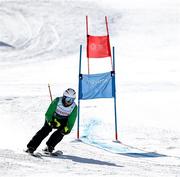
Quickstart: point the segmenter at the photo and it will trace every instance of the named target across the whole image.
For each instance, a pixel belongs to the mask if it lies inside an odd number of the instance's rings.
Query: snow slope
[[[178,177],[180,173],[180,141],[179,120],[180,112],[179,108],[180,102],[180,64],[178,51],[180,47],[180,4],[178,0],[153,0],[149,1],[141,0],[101,0],[97,1],[79,0],[46,0],[36,1],[24,0],[8,1],[0,1],[0,113],[1,117],[0,130],[0,177],[16,177],[25,176],[29,177],[48,176],[111,176],[174,177]],[[60,158],[47,158],[39,159],[28,156],[22,152],[29,140],[44,123],[44,114],[50,102],[47,84],[51,84],[53,97],[59,96],[68,87],[74,87],[77,91],[79,55],[79,45],[83,44],[83,73],[87,72],[85,53],[86,32],[85,15],[89,15],[89,33],[98,35],[105,34],[104,15],[108,16],[111,45],[115,46],[116,57],[117,105],[119,139],[123,144],[113,142],[114,138],[114,124],[113,99],[90,100],[81,102],[81,113],[80,136],[82,142],[76,141],[76,125],[70,135],[66,136],[56,148],[64,151],[64,155]],[[92,72],[108,70],[108,66],[102,60],[95,63],[91,61]],[[38,152],[45,146],[45,140],[39,147]]]

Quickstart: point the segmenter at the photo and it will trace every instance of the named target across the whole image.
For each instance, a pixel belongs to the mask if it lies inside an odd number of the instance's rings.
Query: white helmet
[[[64,91],[63,95],[62,102],[64,105],[64,106],[68,106],[72,105],[76,97],[76,93],[74,89],[70,88],[68,88],[68,89]]]
[[[74,89],[70,88],[68,88],[68,89],[64,91],[63,96],[75,99],[76,97],[76,93]]]

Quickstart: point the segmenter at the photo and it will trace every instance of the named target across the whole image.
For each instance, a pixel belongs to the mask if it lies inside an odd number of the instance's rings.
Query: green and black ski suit
[[[62,97],[56,97],[51,103],[46,113],[45,114],[45,122],[43,126],[35,135],[30,141],[27,145],[28,148],[33,148],[35,151],[37,148],[41,143],[44,138],[48,136],[48,135],[52,130],[53,128],[56,129],[50,137],[46,143],[48,147],[54,148],[58,143],[62,140],[63,136],[70,133],[74,125],[77,115],[77,106],[75,102],[71,105],[67,107],[64,106],[62,102]]]

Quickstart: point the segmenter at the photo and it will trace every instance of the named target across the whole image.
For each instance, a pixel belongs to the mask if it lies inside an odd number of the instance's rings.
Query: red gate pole
[[[88,55],[89,57],[88,52],[88,34],[89,36],[88,31],[88,16],[86,16],[86,30],[87,36],[86,34],[87,38],[87,55],[88,69],[88,74],[90,74],[90,67],[89,63],[89,59]]]
[[[106,29],[108,38],[109,38],[109,34],[108,23],[107,16],[105,16]],[[112,70],[114,71],[112,60],[111,51],[111,46],[110,49],[110,58]],[[109,46],[110,44],[110,39],[109,41]]]

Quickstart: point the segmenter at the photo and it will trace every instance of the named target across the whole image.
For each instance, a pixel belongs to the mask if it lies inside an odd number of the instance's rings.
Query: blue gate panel
[[[93,74],[81,74],[80,79],[80,85],[79,99],[87,100],[88,99],[105,98],[111,98],[115,96],[115,77],[114,73],[110,72],[105,72],[107,73]]]

